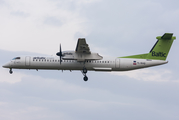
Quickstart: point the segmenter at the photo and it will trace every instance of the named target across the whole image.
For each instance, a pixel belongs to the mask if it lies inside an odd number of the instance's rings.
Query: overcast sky
[[[89,82],[83,82],[83,76],[80,71],[75,71],[71,72],[67,71],[45,71],[25,70],[15,70],[11,76],[8,69],[0,68],[0,119],[3,120],[50,120],[86,120],[97,119],[110,120],[108,119],[117,120],[121,119],[124,120],[179,120],[179,80],[178,73],[179,69],[178,58],[179,44],[178,39],[176,39],[172,47],[169,55],[167,59],[169,63],[165,65],[149,68],[127,72],[88,72]],[[108,56],[117,57],[137,54],[148,53],[156,41],[156,36],[160,36],[167,32],[172,33],[178,38],[179,34],[178,26],[179,16],[179,2],[175,0],[166,1],[160,0],[75,0],[33,0],[29,1],[21,0],[0,0],[0,56],[1,54],[0,66],[7,62],[15,56],[24,55],[35,55],[39,54],[48,55],[54,55],[58,52],[60,42],[62,45],[62,50],[75,50],[78,38],[86,38],[92,52],[97,52],[103,56]]]

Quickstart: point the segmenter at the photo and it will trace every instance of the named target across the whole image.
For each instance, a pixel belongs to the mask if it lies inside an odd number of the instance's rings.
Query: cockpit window
[[[21,59],[19,58],[21,57],[16,57],[11,60],[14,60]]]

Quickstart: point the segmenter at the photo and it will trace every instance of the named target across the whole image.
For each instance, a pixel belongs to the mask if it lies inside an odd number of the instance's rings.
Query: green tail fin
[[[158,40],[151,50],[148,54],[146,58],[147,59],[151,59],[162,60],[166,60],[167,57],[170,49],[173,42],[176,38],[177,37],[171,37],[174,35],[171,33],[166,33],[162,36],[155,37],[158,39]]]
[[[121,58],[132,58],[143,59],[147,59],[162,60],[166,60],[167,57],[170,49],[173,42],[173,41],[177,38],[173,36],[173,33],[166,33],[162,36],[155,37],[159,40],[155,43],[155,44],[151,50],[148,54],[143,54],[130,56],[120,57]]]

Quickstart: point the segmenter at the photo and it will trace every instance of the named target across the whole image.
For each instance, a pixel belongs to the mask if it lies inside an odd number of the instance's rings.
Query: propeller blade
[[[60,65],[62,61],[61,57],[62,57],[61,45],[60,43]]]
[[[61,54],[61,43],[60,45],[60,50],[59,50]]]
[[[56,53],[56,55],[60,57],[60,65],[62,61],[62,55],[61,44],[60,44],[59,48],[60,46],[59,51],[60,52]]]

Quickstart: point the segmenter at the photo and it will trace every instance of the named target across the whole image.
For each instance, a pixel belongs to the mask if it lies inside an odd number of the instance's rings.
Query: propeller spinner
[[[60,45],[60,49],[58,53],[55,54],[60,57],[60,65],[62,61],[62,55],[61,44]]]

